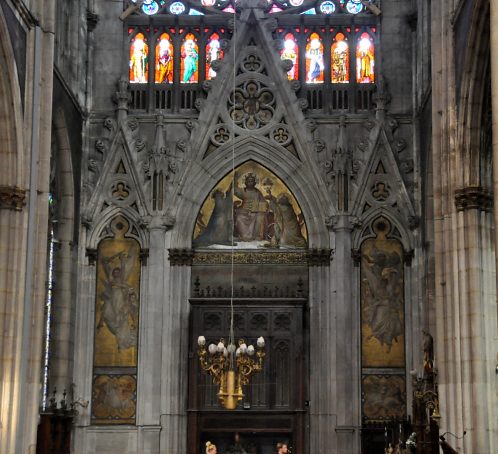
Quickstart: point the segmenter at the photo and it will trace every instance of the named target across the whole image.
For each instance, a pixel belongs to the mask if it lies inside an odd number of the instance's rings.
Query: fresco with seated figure
[[[223,178],[211,192],[204,202],[197,219],[194,234],[193,247],[198,248],[211,248],[224,249],[233,247],[239,249],[270,248],[307,248],[307,231],[302,212],[293,194],[281,180],[264,167],[254,162],[247,162]]]

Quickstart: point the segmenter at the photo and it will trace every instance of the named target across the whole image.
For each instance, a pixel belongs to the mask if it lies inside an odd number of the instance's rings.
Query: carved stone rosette
[[[471,186],[455,190],[455,205],[458,211],[463,211],[473,209],[477,209],[483,211],[491,211],[493,204],[493,197],[487,190],[479,186]]]
[[[0,186],[0,209],[7,209],[17,211],[21,211],[26,204],[26,190],[19,188],[15,186]]]

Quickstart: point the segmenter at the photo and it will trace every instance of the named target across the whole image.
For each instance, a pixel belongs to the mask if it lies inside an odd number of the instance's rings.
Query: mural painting
[[[92,423],[97,424],[135,424],[136,395],[136,377],[132,375],[106,375],[95,375],[93,383],[92,406]]]
[[[363,377],[362,382],[363,397],[362,401],[363,409],[363,417],[368,420],[386,420],[394,418],[402,419],[406,417],[406,387],[404,377],[395,375],[371,375]]]
[[[198,216],[194,233],[193,247],[228,248],[234,247],[239,249],[250,248],[305,248],[307,244],[307,231],[301,210],[295,198],[284,183],[267,169],[253,162],[247,162],[221,180],[205,201]]]
[[[139,301],[140,261],[140,246],[136,240],[124,237],[130,225],[124,218],[119,216],[111,224],[111,228],[114,238],[108,238],[101,241],[98,249],[95,332],[95,366],[124,366],[133,367],[137,365],[137,346]]]
[[[380,217],[373,224],[373,228],[376,238],[371,238],[364,241],[361,247],[361,306],[362,328],[362,367],[405,367],[404,341],[404,287],[403,264],[403,251],[402,246],[398,240],[386,238],[391,229],[391,225],[387,219]]]

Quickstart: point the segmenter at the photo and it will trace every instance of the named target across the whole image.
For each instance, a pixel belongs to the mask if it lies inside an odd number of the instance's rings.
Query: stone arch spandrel
[[[327,218],[335,213],[335,209],[328,195],[325,187],[320,184],[321,179],[310,170],[307,165],[288,153],[258,138],[245,138],[235,143],[233,157],[231,150],[227,150],[222,156],[218,154],[210,156],[201,162],[195,164],[185,176],[178,194],[178,208],[175,214],[176,222],[172,235],[172,241],[179,247],[186,247],[190,246],[198,212],[210,192],[225,175],[232,171],[232,166],[237,167],[248,161],[253,161],[261,165],[282,180],[296,199],[306,220],[308,235],[308,245],[312,248],[329,248],[329,234],[326,224]]]
[[[23,148],[22,125],[23,127],[21,94],[14,55],[5,17],[0,8],[0,64],[2,68],[0,76],[0,186],[15,186],[25,188],[28,176],[26,172],[27,168]]]

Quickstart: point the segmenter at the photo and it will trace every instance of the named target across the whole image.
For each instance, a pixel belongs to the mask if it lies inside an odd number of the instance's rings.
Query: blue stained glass
[[[360,13],[363,9],[363,5],[362,5],[361,1],[349,0],[346,6],[347,11],[352,14],[356,14]]]
[[[189,15],[196,15],[201,16],[199,15],[203,15],[205,14],[195,9],[191,8],[189,11]]]
[[[178,2],[174,2],[170,5],[169,10],[172,14],[179,15],[184,13],[186,8],[184,4],[180,2],[176,1]]]
[[[328,1],[324,1],[320,6],[320,11],[324,14],[330,14],[334,13],[336,8],[335,4],[331,1],[327,0]]]
[[[148,15],[152,15],[157,13],[159,9],[159,6],[157,2],[153,0],[145,0],[143,6],[142,4],[142,9],[144,13]]]
[[[301,13],[301,14],[312,15],[316,14],[316,12],[315,8],[310,8],[312,9],[309,9]]]

